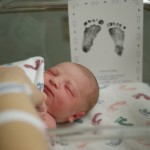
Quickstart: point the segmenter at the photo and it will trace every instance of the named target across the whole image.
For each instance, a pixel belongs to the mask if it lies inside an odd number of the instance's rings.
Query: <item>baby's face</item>
[[[44,92],[46,93],[47,97],[46,104],[48,113],[52,115],[55,118],[56,122],[65,122],[69,116],[76,114],[80,106],[81,108],[83,104],[82,102],[83,102],[84,93],[86,93],[88,89],[87,88],[89,87],[86,87],[86,82],[87,80],[85,76],[77,66],[73,64],[69,63],[63,63],[56,66],[49,69],[49,70],[45,72],[44,77]]]

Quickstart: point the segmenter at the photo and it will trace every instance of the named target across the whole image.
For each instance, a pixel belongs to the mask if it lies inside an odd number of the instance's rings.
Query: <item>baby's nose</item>
[[[59,83],[60,85],[59,81],[54,78],[50,79],[49,81],[55,88],[59,88]]]

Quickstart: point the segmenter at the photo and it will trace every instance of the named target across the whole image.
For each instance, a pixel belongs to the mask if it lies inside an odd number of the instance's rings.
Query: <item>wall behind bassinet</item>
[[[63,61],[70,61],[69,39],[68,28],[67,11],[53,11],[51,12],[36,12],[28,13],[30,12],[20,13],[14,13],[0,14],[0,64],[8,63],[25,59],[30,57],[39,55],[44,57],[45,58],[46,68],[53,65]]]
[[[48,12],[40,12],[10,13],[6,13],[0,14],[0,64],[9,63],[16,61],[22,60],[30,57],[39,55],[45,57],[46,68],[54,65],[60,62],[67,61],[71,61],[70,54],[69,34],[68,25],[68,11],[50,11]],[[143,44],[144,44],[143,78],[144,81],[150,83],[150,29],[149,31],[150,25],[150,10],[144,10],[144,40]]]

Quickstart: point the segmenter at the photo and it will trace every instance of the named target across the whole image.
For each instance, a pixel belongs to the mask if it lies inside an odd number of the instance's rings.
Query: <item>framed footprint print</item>
[[[69,24],[70,37],[71,57],[71,61],[82,64],[89,68],[95,75],[98,81],[102,84],[116,83],[123,82],[142,81],[142,71],[143,49],[143,1],[139,0],[77,0],[68,0]]]

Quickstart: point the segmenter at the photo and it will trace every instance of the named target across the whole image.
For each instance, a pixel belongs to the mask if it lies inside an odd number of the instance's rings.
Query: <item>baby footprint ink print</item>
[[[110,36],[114,42],[115,46],[115,51],[118,56],[121,56],[123,53],[124,47],[123,47],[125,36],[125,31],[123,31],[127,28],[124,26],[121,25],[123,24],[112,22],[111,22],[107,24],[108,30]]]
[[[93,19],[91,20],[87,20],[89,21],[84,22],[84,27],[85,27],[83,40],[82,44],[82,48],[83,52],[87,53],[88,52],[89,52],[92,46],[94,41],[101,29],[101,25],[105,24],[104,23],[104,22],[103,20]]]

